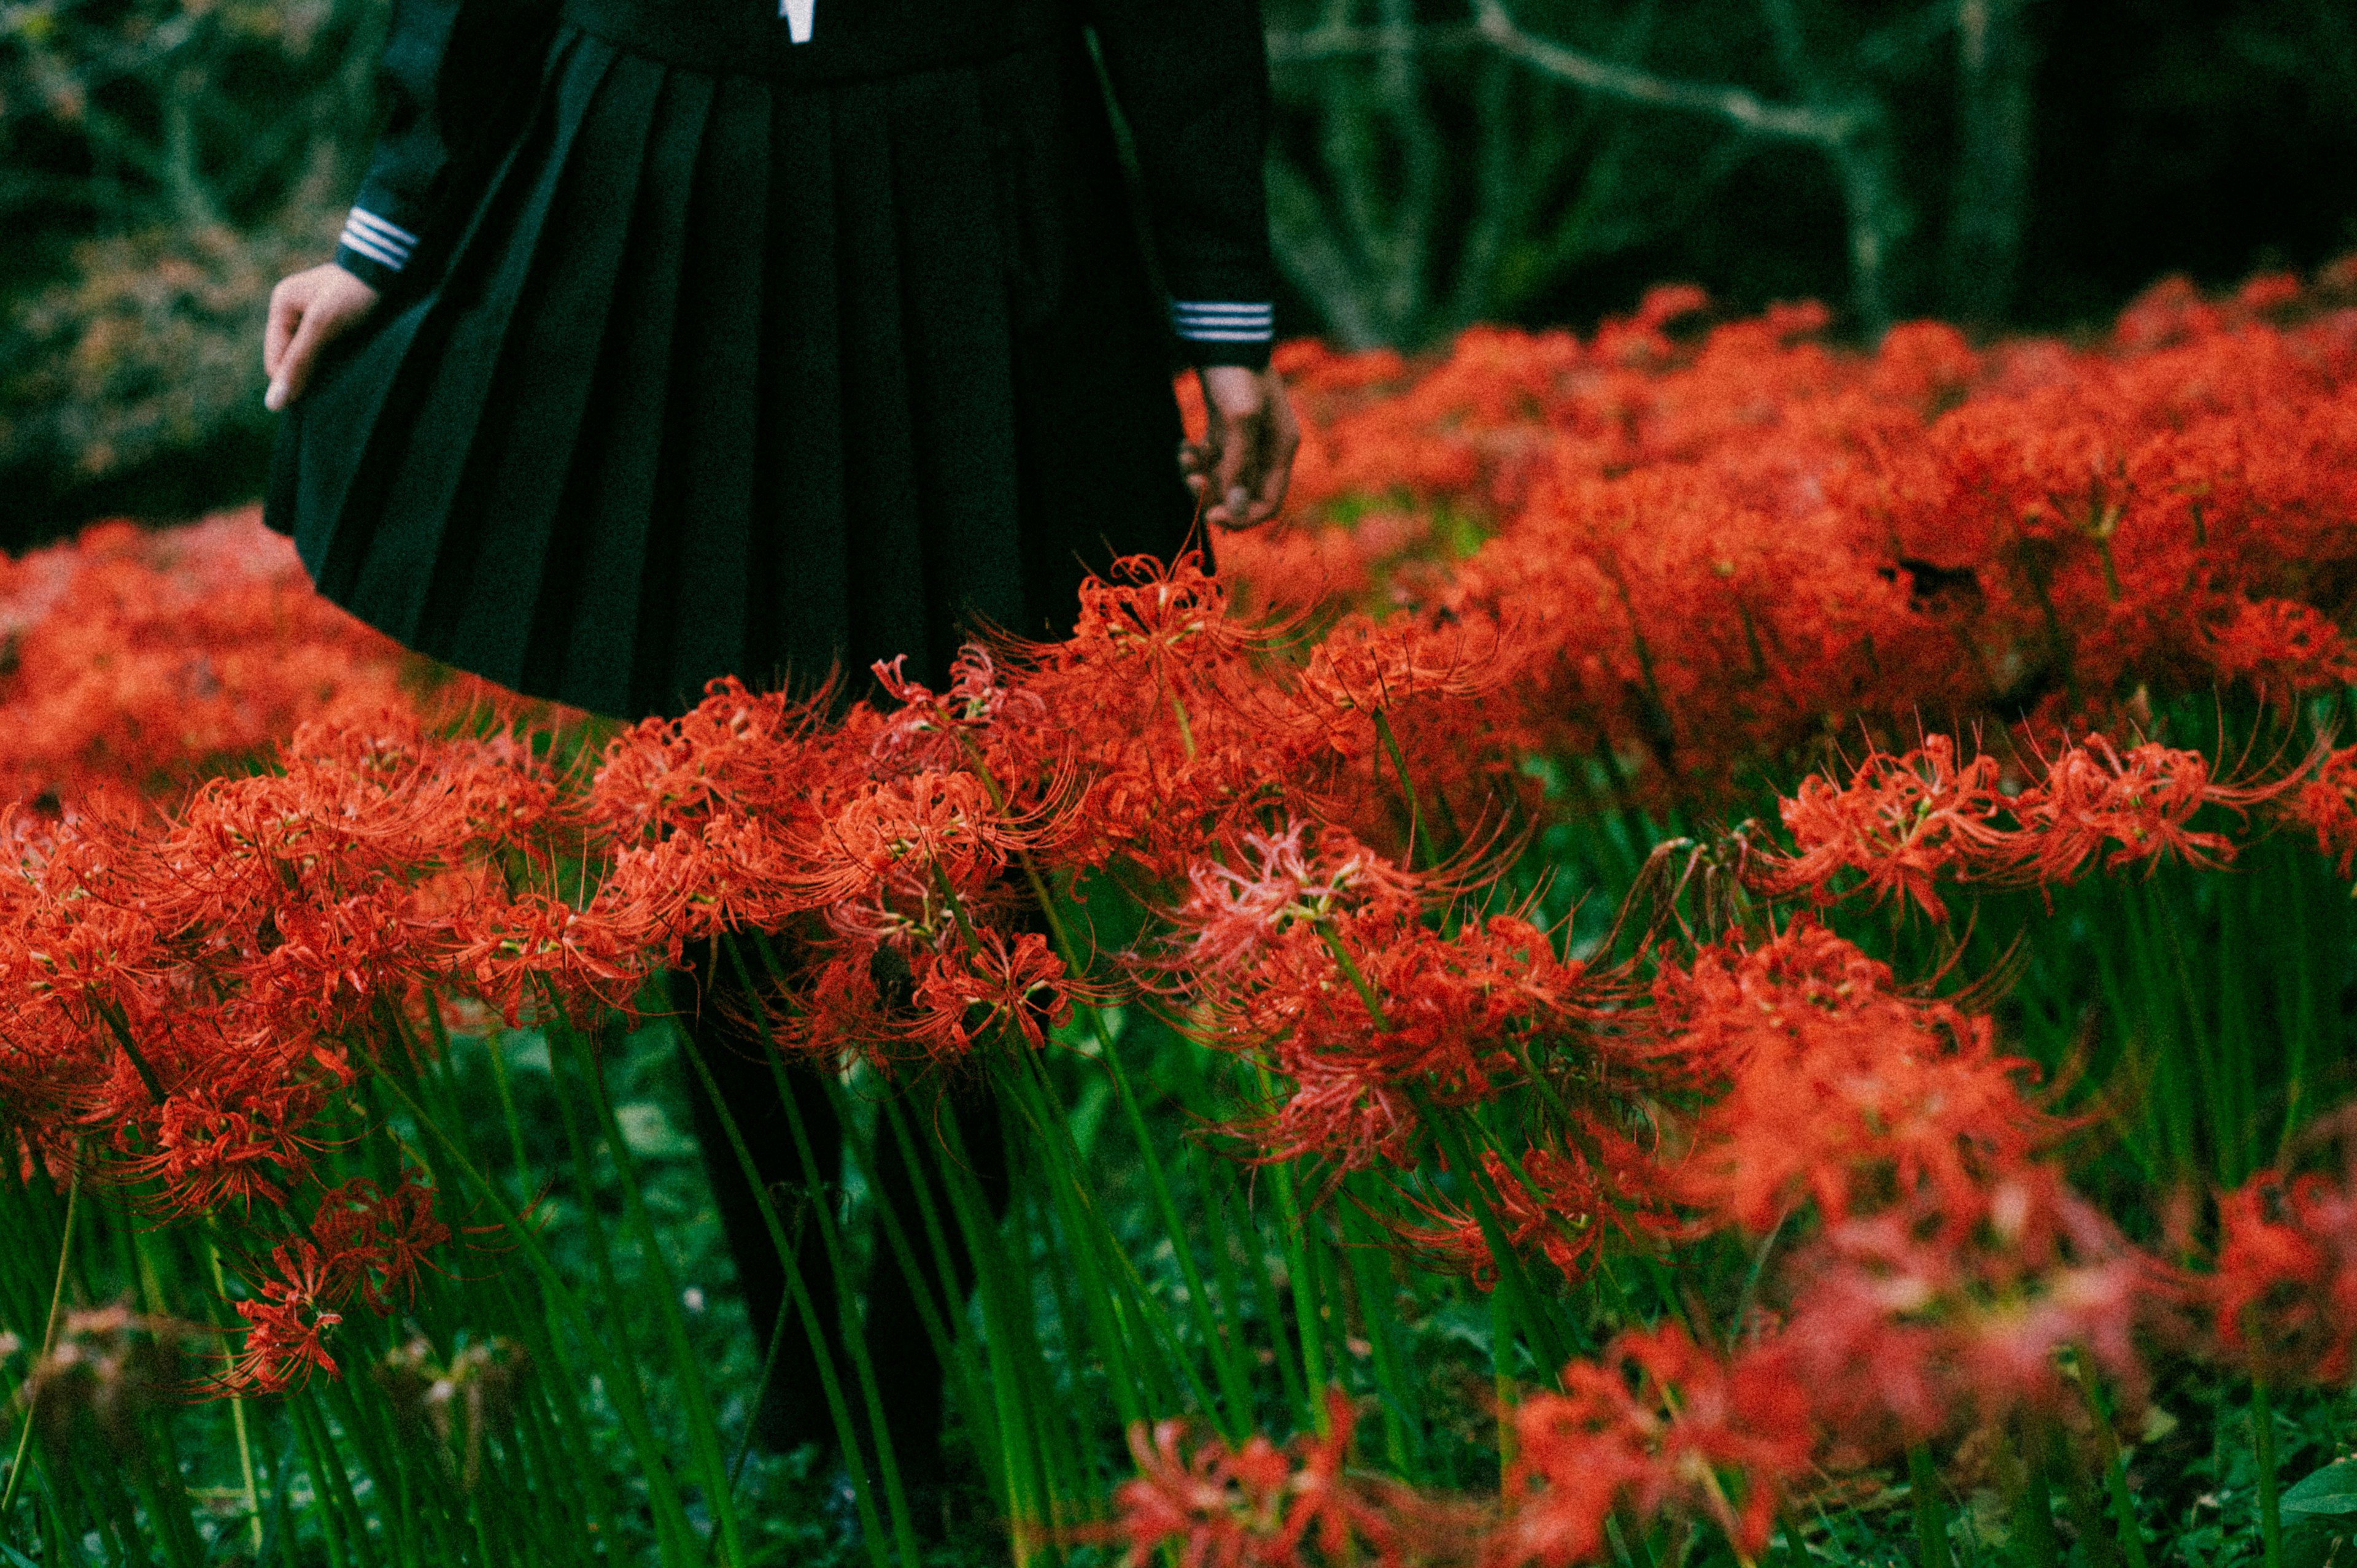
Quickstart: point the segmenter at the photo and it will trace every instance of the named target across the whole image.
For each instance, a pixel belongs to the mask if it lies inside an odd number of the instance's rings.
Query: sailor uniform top
[[[1069,29],[1089,28],[1131,139],[1174,336],[1188,361],[1263,367],[1272,344],[1274,285],[1262,168],[1271,114],[1258,0],[778,0],[773,12],[766,0],[396,0],[377,79],[388,120],[341,233],[336,263],[382,291],[433,261],[428,239],[451,220],[448,186],[463,154],[512,127],[505,115],[558,17],[618,43],[717,74],[752,74],[791,82],[844,81],[970,61]]]

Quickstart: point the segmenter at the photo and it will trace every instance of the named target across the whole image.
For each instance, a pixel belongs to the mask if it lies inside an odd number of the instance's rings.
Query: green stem
[[[2053,1525],[2051,1492],[2047,1475],[2046,1439],[2043,1430],[2033,1427],[2026,1443],[2021,1475],[2012,1500],[2013,1533],[2024,1568],[2060,1568],[2061,1552]]]
[[[1316,929],[1341,972],[1361,997],[1368,1011],[1371,1023],[1378,1032],[1388,1033],[1392,1030],[1379,994],[1343,942],[1339,930],[1330,919],[1320,918],[1315,923]]]
[[[1940,1478],[1928,1447],[1921,1443],[1910,1445],[1907,1455],[1918,1548],[1920,1568],[1951,1568],[1946,1518],[1939,1495]]]
[[[832,1352],[789,1237],[770,1198],[751,1152],[718,1084],[698,1052],[691,1049],[682,1054],[700,1079],[751,1190],[759,1212],[784,1269],[791,1303],[804,1324],[821,1380],[822,1391],[836,1429],[863,1532],[875,1568],[886,1568],[883,1524],[874,1510],[875,1490],[869,1480],[856,1427],[832,1359]],[[827,1201],[816,1175],[816,1159],[798,1122],[797,1142],[809,1182],[808,1213]],[[856,1339],[856,1314],[840,1314],[837,1320],[848,1326],[847,1339]],[[790,1088],[780,1086],[788,1110],[793,1109]],[[889,1469],[888,1439],[883,1458]]]
[[[2089,1360],[2083,1355],[2074,1357],[2075,1374],[2093,1422],[2095,1436],[2118,1529],[2120,1542],[2131,1568],[2149,1568],[2146,1545],[2126,1478],[2121,1448]]]
[[[1493,1396],[1495,1400],[1500,1490],[1503,1497],[1518,1455],[1517,1434],[1513,1415],[1517,1390],[1513,1371],[1514,1319],[1507,1292],[1501,1288],[1491,1293]]]
[[[238,1453],[253,1549],[258,1562],[264,1541],[244,1397],[232,1393],[230,1398],[232,1424]],[[227,1286],[218,1250],[208,1237],[201,1241],[210,1266],[216,1293],[226,1301]]]
[[[531,1163],[524,1143],[522,1128],[505,1058],[505,1040],[500,1031],[494,1030],[485,1036],[483,1044],[509,1137],[511,1155],[515,1163],[518,1196],[527,1201],[531,1198],[530,1181]],[[554,1071],[552,1053],[552,1078]]]
[[[654,1516],[661,1554],[666,1563],[686,1563],[692,1554],[682,1544],[696,1539],[644,1405],[637,1397],[632,1368],[614,1356],[609,1343],[565,1283],[535,1230],[512,1206],[490,1176],[469,1160],[455,1139],[392,1074],[379,1074],[378,1082],[425,1134],[439,1144],[465,1182],[479,1192],[544,1286],[545,1298],[561,1311],[578,1335],[582,1350],[608,1387],[630,1446],[646,1479],[649,1511]],[[583,1204],[594,1218],[594,1193],[584,1192]],[[606,1300],[621,1301],[619,1292],[608,1290]]]
[[[2102,1507],[2083,1466],[2073,1462],[2058,1432],[2051,1434],[2055,1451],[2062,1456],[2061,1477],[2067,1504],[2088,1563],[2094,1568],[2123,1568],[2116,1537],[2104,1528]]]
[[[741,1528],[733,1502],[733,1491],[709,1396],[680,1310],[680,1290],[644,1197],[633,1157],[587,1043],[565,1018],[554,983],[544,983],[545,998],[552,1011],[545,1033],[554,1054],[560,1042],[578,1072],[597,1125],[604,1135],[630,1226],[635,1232],[643,1270],[651,1281],[656,1326],[672,1358],[694,1464],[704,1476],[706,1507],[715,1518],[713,1533],[725,1548],[726,1562],[737,1565],[747,1561]],[[552,1054],[552,1082],[561,1082],[555,1071]],[[593,1194],[584,1193],[584,1203],[596,1201]]]
[[[58,1265],[39,1359],[45,1362],[54,1351],[78,1212],[81,1170],[77,1162],[70,1177]],[[28,1401],[23,1418],[23,1424],[5,1490],[0,1490],[0,1527],[4,1527],[11,1516],[26,1469],[36,1413]]]
[[[1403,789],[1410,814],[1406,859],[1411,867],[1416,861],[1415,849],[1420,822],[1419,800],[1404,756],[1384,709],[1375,708],[1372,713],[1375,732],[1390,758]]]
[[[1291,1162],[1281,1162],[1271,1166],[1272,1186],[1278,1212],[1279,1239],[1285,1255],[1302,1351],[1308,1414],[1315,1429],[1322,1436],[1328,1432],[1330,1417],[1324,1396],[1329,1382],[1318,1281],[1308,1251],[1312,1242],[1299,1205]]]
[[[2282,1568],[2279,1479],[2277,1472],[2271,1395],[2264,1377],[2255,1376],[2252,1381],[2251,1421],[2257,1473],[2261,1533],[2266,1568]]]

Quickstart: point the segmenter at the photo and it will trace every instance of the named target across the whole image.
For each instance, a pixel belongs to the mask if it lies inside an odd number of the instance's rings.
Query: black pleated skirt
[[[428,281],[393,290],[366,328],[343,339],[282,424],[267,506],[327,596],[413,648],[518,690],[622,717],[680,710],[719,674],[791,683],[905,652],[912,673],[938,675],[970,628],[1054,636],[1070,619],[1078,579],[1119,553],[1181,549],[1192,514],[1173,458],[1179,434],[1168,357],[1093,68],[1076,31],[964,64],[820,83],[701,70],[567,23],[558,27],[524,128],[486,166]]]

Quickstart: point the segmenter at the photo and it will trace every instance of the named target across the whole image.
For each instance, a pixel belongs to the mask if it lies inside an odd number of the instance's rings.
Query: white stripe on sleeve
[[[1173,328],[1179,337],[1192,340],[1218,342],[1255,342],[1267,340],[1273,336],[1274,316],[1271,302],[1173,301],[1170,307]]]
[[[367,210],[354,207],[349,214],[340,238],[342,243],[354,251],[397,272],[404,267],[416,243],[415,235]]]

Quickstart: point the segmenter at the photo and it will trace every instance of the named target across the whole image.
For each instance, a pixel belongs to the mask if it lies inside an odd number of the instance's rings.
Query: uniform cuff
[[[400,272],[347,245],[339,245],[332,259],[336,264],[382,294],[401,275]]]
[[[1189,360],[1198,366],[1237,365],[1258,369],[1268,363],[1273,338],[1273,304],[1266,301],[1172,301],[1171,325]]]
[[[417,237],[387,217],[366,208],[354,208],[344,219],[343,245],[337,245],[335,259],[339,265],[349,254],[362,262],[371,262],[386,277],[410,264],[410,256],[417,248]]]

